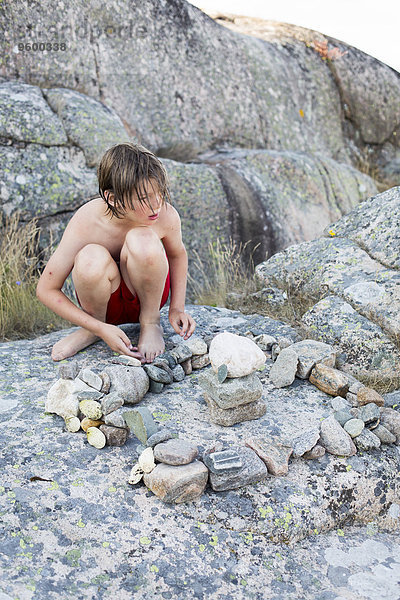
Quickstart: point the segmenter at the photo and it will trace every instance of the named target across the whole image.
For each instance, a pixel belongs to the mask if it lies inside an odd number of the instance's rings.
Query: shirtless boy
[[[59,244],[42,273],[36,289],[37,298],[59,316],[79,326],[78,330],[57,342],[52,349],[52,360],[61,361],[102,338],[113,351],[137,358],[143,363],[148,363],[165,350],[162,328],[160,324],[160,308],[167,302],[170,284],[171,294],[169,310],[169,321],[175,331],[186,340],[192,335],[196,325],[194,319],[184,310],[188,262],[186,250],[182,242],[180,218],[175,208],[169,203],[168,177],[164,167],[155,155],[142,146],[129,143],[114,145],[105,153],[98,166],[99,197],[88,202],[78,209],[69,222]],[[132,347],[129,337],[116,325],[129,322],[140,322],[140,334],[138,346]],[[82,311],[60,290],[71,270],[77,298]]]

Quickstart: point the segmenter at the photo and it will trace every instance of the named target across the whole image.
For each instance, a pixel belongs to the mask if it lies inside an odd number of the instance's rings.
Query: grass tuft
[[[20,223],[20,210],[16,210],[11,217],[6,217],[4,222],[0,222],[0,342],[6,342],[21,339],[29,339],[61,328],[70,327],[71,324],[57,316],[40,302],[36,296],[36,287],[41,274],[39,268],[41,252],[37,251],[40,234],[36,217],[26,223]],[[52,237],[50,246],[52,249],[53,243]]]

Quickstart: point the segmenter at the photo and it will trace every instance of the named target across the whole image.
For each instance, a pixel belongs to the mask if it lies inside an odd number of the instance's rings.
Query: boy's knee
[[[87,278],[96,277],[100,275],[104,276],[104,271],[105,267],[110,260],[110,254],[106,248],[98,244],[88,244],[81,249],[76,255],[74,263],[74,271],[84,275]]]
[[[164,254],[163,246],[158,236],[152,230],[145,228],[138,228],[129,231],[126,236],[124,246],[125,251],[135,256],[135,258],[152,264],[155,260],[159,260],[160,256]]]

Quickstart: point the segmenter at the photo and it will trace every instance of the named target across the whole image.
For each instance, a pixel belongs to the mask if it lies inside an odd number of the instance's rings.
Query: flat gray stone
[[[211,472],[216,473],[233,473],[239,471],[243,466],[243,461],[238,453],[231,449],[212,452],[204,455],[203,460],[204,464],[208,467]]]
[[[158,425],[153,419],[152,415],[147,407],[139,407],[129,411],[124,411],[123,416],[129,428],[140,441],[144,444],[146,444],[148,438],[158,431]]]
[[[262,384],[258,376],[254,373],[242,377],[225,379],[221,384],[218,380],[218,375],[211,368],[202,372],[198,379],[199,386],[214,400],[220,409],[230,409],[256,401],[262,396]]]
[[[288,386],[292,384],[295,378],[298,366],[298,356],[296,352],[292,347],[288,347],[281,350],[276,360],[272,366],[269,373],[270,380],[276,388],[280,388]]]
[[[291,443],[293,450],[292,454],[293,458],[298,458],[302,456],[306,452],[311,450],[317,443],[320,436],[320,432],[319,429],[311,429],[311,430],[304,432],[293,439]]]
[[[188,464],[194,460],[198,455],[198,447],[190,441],[177,438],[179,439],[170,439],[164,442],[157,444],[154,448],[154,458],[163,463],[171,465],[181,465]]]
[[[358,418],[353,418],[349,420],[343,425],[344,430],[353,438],[354,438],[360,435],[363,430],[365,426],[364,421]]]
[[[381,442],[378,436],[377,436],[371,431],[365,428],[361,431],[361,434],[354,438],[354,442],[358,450],[367,451],[380,448]]]
[[[203,392],[204,397],[208,406],[210,413],[210,421],[212,422],[226,427],[233,426],[234,424],[259,418],[266,413],[267,408],[265,403],[261,398],[253,402],[233,408],[221,409],[211,397],[205,392]]]
[[[342,428],[332,414],[331,416],[325,419],[321,422],[320,439],[320,444],[331,454],[342,456],[351,456],[356,454],[356,449],[350,435]]]
[[[262,480],[266,478],[268,474],[267,468],[263,462],[254,451],[246,447],[233,446],[230,449],[239,455],[243,462],[243,468],[235,472],[217,474],[210,471],[209,479],[211,487],[215,491],[222,491],[239,488]]]
[[[331,345],[318,341],[310,339],[306,339],[295,343],[290,346],[291,350],[295,351],[298,357],[298,366],[296,374],[299,378],[306,379],[308,378],[313,368],[318,362],[331,367],[335,367],[336,354]]]
[[[270,474],[277,476],[283,476],[288,474],[288,461],[293,451],[292,447],[286,444],[282,444],[279,439],[271,437],[272,438],[253,438],[245,440],[245,445],[249,447],[256,452],[256,453],[266,465]]]
[[[173,466],[162,463],[157,464],[155,468],[149,474],[145,474],[143,480],[145,485],[159,498],[166,503],[177,503],[190,502],[197,499],[203,492],[207,483],[209,473],[207,467],[200,461],[195,461],[188,464]]]

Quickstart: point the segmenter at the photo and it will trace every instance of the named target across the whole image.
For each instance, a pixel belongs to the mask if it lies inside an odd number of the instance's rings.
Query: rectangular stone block
[[[202,388],[214,401],[221,409],[228,409],[252,403],[260,398],[263,390],[261,381],[255,373],[245,376],[237,378],[228,378],[220,384],[217,374],[211,369],[201,374],[198,379],[198,383]]]
[[[209,478],[210,485],[214,491],[222,491],[239,488],[262,480],[266,478],[268,474],[267,468],[263,462],[251,448],[242,447],[235,447],[230,449],[234,451],[242,458],[243,468],[235,472],[226,472],[219,474],[210,471]]]
[[[257,400],[248,404],[233,408],[221,409],[209,395],[204,391],[204,397],[210,411],[210,418],[211,422],[224,426],[231,426],[237,423],[259,418],[266,413],[266,406],[264,401],[260,399]]]

